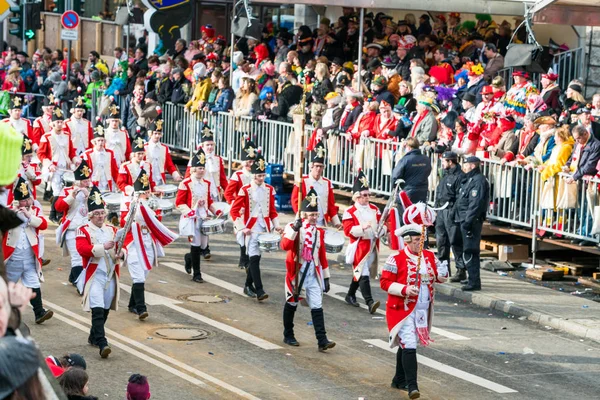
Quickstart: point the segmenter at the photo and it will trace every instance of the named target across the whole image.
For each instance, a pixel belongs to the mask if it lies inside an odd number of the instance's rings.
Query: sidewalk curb
[[[555,329],[563,331],[578,337],[600,342],[600,329],[595,328],[591,328],[571,320],[556,317],[546,314],[531,310],[525,307],[513,304],[505,300],[498,299],[494,297],[477,292],[463,292],[460,288],[449,284],[445,283],[436,285],[436,290],[444,295],[466,301],[483,308],[493,309],[520,317],[525,317],[530,321],[543,326],[549,326]]]

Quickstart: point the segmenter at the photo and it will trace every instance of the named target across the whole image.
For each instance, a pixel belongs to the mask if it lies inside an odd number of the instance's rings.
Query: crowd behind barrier
[[[546,232],[560,238],[578,239],[599,243],[600,223],[600,201],[597,191],[600,180],[596,178],[584,179],[580,184],[574,183],[577,191],[570,190],[571,200],[562,203],[560,198],[566,195],[565,190],[558,188],[567,176],[560,174],[553,179],[551,203],[555,206],[548,208],[548,198],[542,199],[542,191],[547,191],[549,186],[543,184],[539,170],[488,159],[482,159],[482,171],[490,183],[490,202],[487,218],[490,222],[509,224],[514,227],[539,233]],[[193,114],[184,111],[183,106],[166,103],[164,107],[165,133],[162,141],[172,148],[189,153],[195,149],[202,121],[207,120],[214,129],[217,149],[228,162],[228,168],[232,169],[232,163],[240,163],[239,157],[244,135],[248,135],[263,149],[269,163],[283,164],[286,174],[293,174],[295,165],[293,144],[294,124],[268,120],[261,121],[247,117],[236,118],[233,114],[222,112],[216,114],[205,112]],[[351,189],[356,171],[361,168],[369,179],[373,193],[389,197],[393,189],[391,176],[393,168],[403,155],[402,143],[363,137],[357,145],[340,135],[329,138],[329,149],[338,149],[329,153],[326,158],[326,174],[335,186],[342,189]],[[433,171],[429,178],[429,188],[428,201],[432,204],[441,172],[440,155],[429,151]],[[305,126],[305,135],[309,136],[314,129],[310,126]],[[245,124],[246,129],[243,133],[235,128]]]

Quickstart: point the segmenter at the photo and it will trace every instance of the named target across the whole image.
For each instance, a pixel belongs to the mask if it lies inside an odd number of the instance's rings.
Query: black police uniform
[[[450,248],[453,251],[457,270],[464,270],[464,265],[462,255],[462,239],[460,227],[455,221],[455,205],[463,179],[465,175],[461,169],[460,165],[453,165],[451,168],[444,170],[443,174],[436,191],[435,208],[443,207],[447,202],[448,204],[445,209],[438,211],[436,221],[435,231],[436,239],[436,244],[440,261],[447,261],[450,270]]]
[[[483,176],[479,167],[477,167],[465,174],[465,178],[460,188],[455,208],[456,212],[455,220],[460,225],[463,243],[463,257],[464,265],[468,273],[468,284],[462,289],[471,290],[477,290],[481,288],[480,273],[480,244],[483,221],[485,220],[489,199],[489,183],[484,175]]]
[[[413,149],[406,153],[395,167],[392,174],[394,182],[399,179],[403,179],[405,182],[403,189],[405,191],[412,203],[423,202],[427,202],[428,188],[428,177],[432,171],[431,160],[418,149]]]

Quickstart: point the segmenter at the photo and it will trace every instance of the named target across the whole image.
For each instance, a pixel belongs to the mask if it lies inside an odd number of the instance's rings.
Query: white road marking
[[[110,329],[105,328],[106,334],[111,336],[134,347],[136,347],[179,368],[195,375],[207,381],[223,388],[243,398],[254,400],[260,400],[260,399],[240,389],[177,360],[169,356],[155,350],[141,343],[120,334]],[[76,324],[72,319],[91,325],[91,321],[60,306],[44,299],[44,303],[54,311],[57,318],[69,323]],[[151,363],[160,367],[165,364],[152,359]],[[58,318],[57,312],[67,315],[70,319]],[[181,371],[176,371],[176,375],[181,376]],[[87,327],[81,326],[87,332],[89,331]],[[129,346],[123,345],[122,349]],[[199,381],[201,385],[205,383]]]
[[[447,365],[434,360],[425,356],[417,355],[417,360],[419,363],[428,367],[453,376],[493,391],[497,393],[518,393],[518,391],[469,373]],[[379,339],[367,339],[363,341],[377,347],[395,354],[398,349],[397,347],[393,349],[389,347],[389,344],[383,340]]]
[[[167,365],[163,362],[150,357],[116,340],[111,338],[110,345],[133,355],[149,363],[175,375],[195,385],[202,386],[206,386],[205,383],[195,378]],[[56,312],[54,314],[54,318],[64,322],[84,332],[89,332],[89,328],[74,321]]]
[[[243,292],[243,288],[207,274],[203,272],[202,275],[204,280],[207,282],[223,288],[240,295],[245,296]],[[457,341],[466,341],[472,339],[440,328],[432,327],[432,332],[438,335]],[[347,292],[347,288],[336,284],[330,283],[331,290],[326,295],[335,299],[345,302],[345,296],[340,296],[335,293],[343,293]],[[184,272],[184,266],[180,264],[172,262],[161,262],[161,264],[180,272]],[[381,310],[377,310],[377,314],[385,315],[385,311]],[[360,307],[368,310],[368,306],[365,304],[360,304]],[[357,292],[357,297],[362,299],[362,295]]]
[[[437,327],[432,327],[431,331],[436,334],[453,340],[460,341],[472,340],[469,338]],[[345,302],[345,295],[343,296],[338,295],[335,293],[347,293],[348,288],[337,284],[330,283],[331,290],[326,295],[339,300]],[[359,302],[360,307],[368,310],[368,305]],[[385,315],[385,311],[380,309],[375,312],[382,315]],[[360,292],[356,292],[356,297],[364,300]]]
[[[151,305],[162,305],[183,314],[228,333],[263,349],[268,350],[273,350],[282,349],[282,347],[258,337],[221,322],[212,319],[177,305],[183,303],[157,294],[155,294],[145,291],[146,299],[152,299],[153,304],[147,303]],[[121,289],[122,289],[129,293],[131,292],[131,287],[124,284],[120,284]]]

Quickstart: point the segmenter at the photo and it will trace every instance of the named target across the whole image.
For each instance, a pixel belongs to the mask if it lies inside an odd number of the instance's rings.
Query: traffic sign
[[[74,41],[78,40],[78,31],[74,29],[61,29],[61,40],[65,40]]]
[[[17,7],[15,6],[19,5],[12,0],[0,0],[0,22],[4,20],[11,13],[10,8],[13,7]]]
[[[25,36],[27,40],[30,40],[34,38],[35,36],[35,31],[31,29],[27,29],[25,32]]]
[[[61,23],[63,27],[63,28],[70,29],[76,29],[80,21],[80,17],[79,16],[75,11],[69,10],[63,13],[61,17]]]

